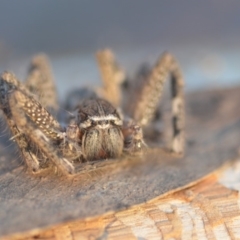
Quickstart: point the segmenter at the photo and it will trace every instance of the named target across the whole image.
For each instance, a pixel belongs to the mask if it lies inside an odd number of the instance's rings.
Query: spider
[[[11,72],[5,72],[1,75],[0,84],[0,105],[12,135],[11,139],[17,143],[28,168],[32,172],[38,172],[53,162],[63,173],[72,174],[76,173],[74,165],[75,161],[85,162],[98,161],[110,158],[117,158],[124,153],[129,154],[142,151],[146,146],[143,136],[143,128],[150,124],[156,111],[163,90],[163,86],[170,73],[172,100],[172,125],[173,131],[170,151],[179,155],[184,153],[184,114],[183,81],[182,74],[174,57],[168,53],[164,53],[144,79],[139,91],[135,93],[131,105],[129,116],[124,116],[119,108],[121,101],[121,86],[125,78],[125,74],[115,61],[113,53],[108,48],[97,52],[97,58],[104,86],[95,90],[93,95],[80,99],[72,94],[69,99],[77,105],[74,109],[71,105],[73,115],[66,126],[59,123],[54,116],[58,109],[56,89],[47,57],[42,54],[35,56],[31,63],[28,76],[24,83],[20,82]]]

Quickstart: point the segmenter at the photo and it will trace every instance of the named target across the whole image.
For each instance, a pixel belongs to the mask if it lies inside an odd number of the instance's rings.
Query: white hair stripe
[[[119,118],[111,114],[104,116],[91,116],[90,119],[94,121],[110,120],[119,120]]]

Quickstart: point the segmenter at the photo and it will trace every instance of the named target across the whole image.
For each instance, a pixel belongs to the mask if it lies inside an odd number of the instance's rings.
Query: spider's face
[[[113,158],[118,156],[122,153],[123,149],[123,136],[121,128],[122,124],[122,121],[118,113],[114,107],[110,103],[105,100],[101,99],[91,99],[83,102],[79,107],[78,113],[79,121],[79,127],[82,134],[82,150],[87,160],[94,160],[108,158]]]

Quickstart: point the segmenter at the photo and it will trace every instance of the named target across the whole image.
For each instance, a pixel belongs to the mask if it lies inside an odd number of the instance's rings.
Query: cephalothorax
[[[97,57],[104,85],[83,99],[75,93],[68,98],[76,104],[75,108],[71,104],[65,105],[74,113],[65,128],[51,114],[58,111],[57,98],[55,87],[47,58],[43,55],[36,56],[32,61],[27,80],[22,84],[12,73],[4,72],[1,77],[0,84],[0,105],[12,134],[12,138],[18,145],[29,169],[36,172],[47,166],[50,161],[64,172],[71,174],[75,173],[74,161],[86,162],[120,157],[124,152],[133,153],[141,151],[145,146],[142,128],[149,124],[156,110],[162,91],[164,83],[170,73],[172,96],[172,115],[173,137],[169,151],[179,154],[183,154],[184,148],[184,103],[182,90],[183,86],[183,79],[177,63],[171,55],[166,53],[160,58],[144,80],[138,92],[132,93],[132,98],[129,108],[128,116],[124,115],[119,108],[121,100],[121,85],[126,76],[115,62],[113,55],[110,50],[98,51]]]

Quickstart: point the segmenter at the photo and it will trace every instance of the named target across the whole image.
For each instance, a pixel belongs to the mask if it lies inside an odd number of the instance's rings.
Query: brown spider
[[[125,75],[115,62],[112,52],[107,50],[97,52],[97,57],[104,85],[101,89],[95,89],[95,95],[78,102],[74,112],[74,116],[66,127],[61,126],[51,113],[58,111],[56,90],[46,56],[42,55],[36,56],[32,61],[27,80],[22,84],[12,73],[4,72],[1,77],[0,84],[0,105],[13,136],[11,139],[15,141],[19,147],[28,167],[32,172],[37,172],[47,166],[50,160],[65,173],[72,174],[76,171],[73,162],[77,160],[82,162],[119,157],[123,152],[132,153],[141,151],[145,145],[143,138],[142,128],[150,123],[156,110],[162,91],[164,83],[170,72],[172,99],[172,117],[173,135],[170,151],[179,154],[183,154],[184,148],[184,117],[183,82],[182,76],[178,66],[172,55],[165,53],[161,56],[144,81],[139,92],[135,95],[135,100],[131,103],[132,109],[129,118],[123,117],[121,113],[117,108],[121,101],[121,94],[120,87],[124,79]]]

